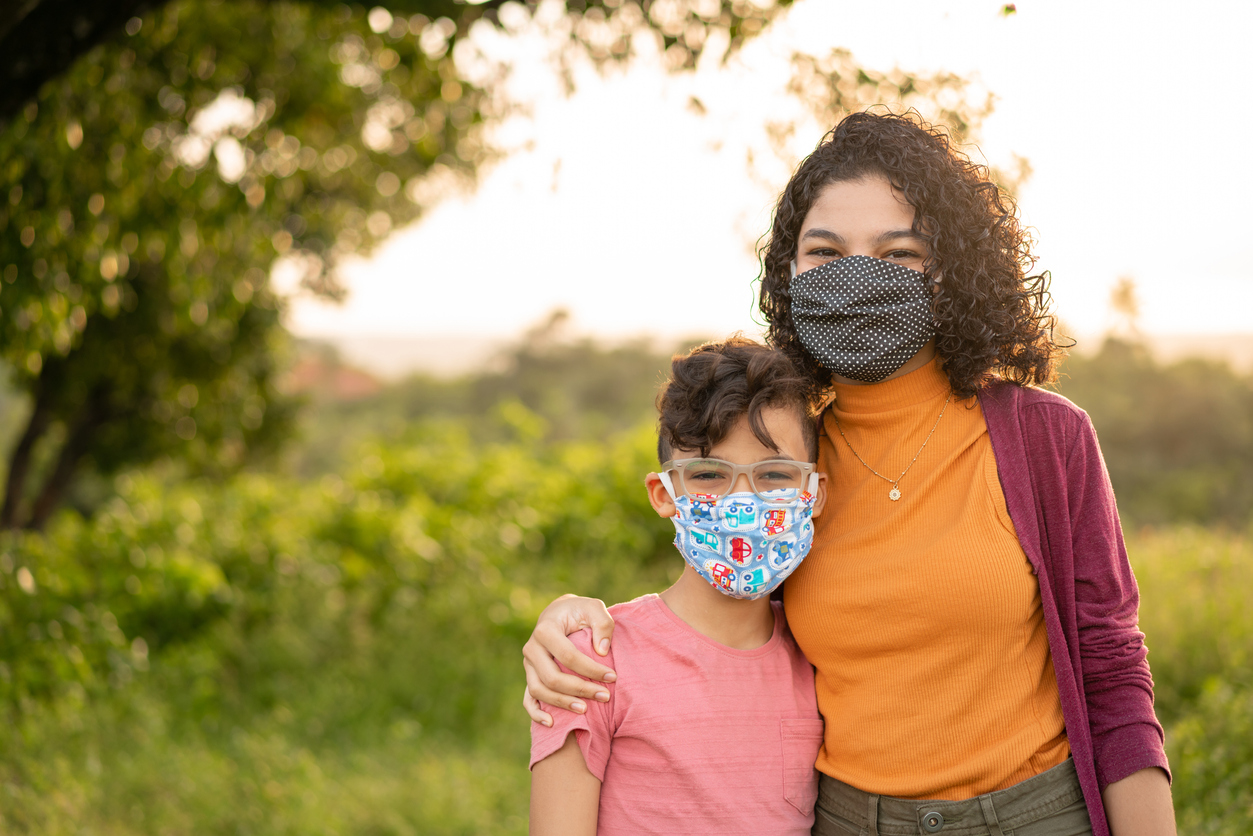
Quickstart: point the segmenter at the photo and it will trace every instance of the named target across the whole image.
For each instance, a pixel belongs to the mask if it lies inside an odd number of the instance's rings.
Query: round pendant
[[[889,493],[889,498],[893,501],[898,501],[901,497],[901,493],[895,485]]]

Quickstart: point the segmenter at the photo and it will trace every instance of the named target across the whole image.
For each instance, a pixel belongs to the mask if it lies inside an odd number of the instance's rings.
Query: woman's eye
[[[809,251],[809,255],[821,258],[831,259],[840,258],[840,252],[830,248],[818,248],[813,250]]]
[[[899,260],[911,260],[921,258],[920,254],[916,252],[908,250],[896,250],[888,254],[888,257]]]

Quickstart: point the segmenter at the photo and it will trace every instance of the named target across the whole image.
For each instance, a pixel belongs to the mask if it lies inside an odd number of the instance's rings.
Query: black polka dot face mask
[[[839,376],[868,383],[879,382],[897,370],[934,336],[930,294],[923,273],[884,260],[859,255],[837,259],[792,277],[790,284],[793,323],[802,344],[817,361]]]

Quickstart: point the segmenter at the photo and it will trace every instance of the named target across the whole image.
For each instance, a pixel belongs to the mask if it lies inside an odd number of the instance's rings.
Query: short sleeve
[[[599,780],[603,782],[610,751],[614,728],[613,712],[616,683],[602,683],[611,696],[609,702],[603,703],[593,699],[585,700],[588,710],[582,715],[564,709],[542,704],[554,720],[551,728],[535,722],[531,723],[531,752],[529,768],[560,749],[569,734],[574,733],[589,771]],[[590,631],[586,629],[569,637],[579,651],[593,657]],[[607,657],[601,657],[606,665],[614,667],[612,649]],[[563,672],[572,673],[564,666],[560,666]]]

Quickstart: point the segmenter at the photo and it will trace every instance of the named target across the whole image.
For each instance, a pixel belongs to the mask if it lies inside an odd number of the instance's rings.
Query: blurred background
[[[654,463],[653,396],[673,351],[738,330],[761,333],[754,311],[755,247],[789,171],[845,111],[880,103],[946,123],[1022,204],[1065,331],[1077,340],[1057,388],[1092,414],[1120,504],[1172,764],[1181,833],[1248,834],[1253,817],[1253,269],[1244,255],[1253,167],[1244,145],[1253,121],[1240,86],[1253,61],[1244,45],[1253,17],[1246,3],[851,3],[840,0],[547,0],[532,2],[397,0],[384,8],[311,0],[25,0],[0,15],[0,436],[0,832],[30,834],[461,834],[525,832],[528,740],[519,649],[544,604],[565,591],[621,600],[664,587],[681,566],[640,485]]]

